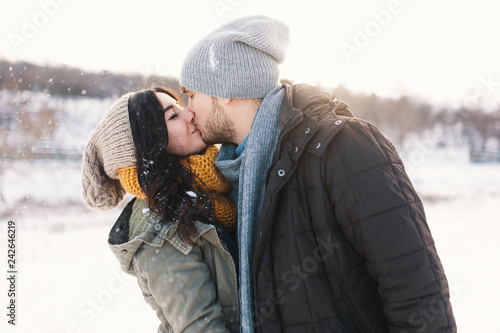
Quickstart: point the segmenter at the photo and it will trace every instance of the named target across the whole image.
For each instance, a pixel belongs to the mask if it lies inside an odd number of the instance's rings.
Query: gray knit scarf
[[[239,281],[241,332],[253,332],[252,308],[252,297],[251,270],[254,240],[256,235],[256,230],[264,197],[266,176],[272,161],[273,154],[276,148],[279,133],[281,117],[281,106],[284,93],[284,89],[280,86],[271,90],[264,98],[258,109],[249,134],[243,153],[236,159],[235,144],[223,145],[216,160],[216,165],[231,183],[233,191],[231,197],[237,203],[238,211],[238,237],[239,259]]]

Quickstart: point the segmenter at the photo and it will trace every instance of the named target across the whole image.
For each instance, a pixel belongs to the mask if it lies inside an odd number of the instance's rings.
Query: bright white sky
[[[154,0],[132,1],[86,0],[23,0],[10,2],[0,13],[0,57],[12,60],[26,60],[41,64],[60,64],[74,66],[93,71],[133,72],[145,74],[159,74],[178,77],[184,56],[192,45],[210,31],[234,18],[256,14],[263,14],[283,20],[291,28],[291,39],[285,62],[281,67],[282,78],[332,87],[342,84],[354,91],[397,97],[406,94],[417,96],[439,104],[497,106],[500,102],[500,5],[494,0],[367,0],[363,1],[331,0],[286,1],[268,0]]]

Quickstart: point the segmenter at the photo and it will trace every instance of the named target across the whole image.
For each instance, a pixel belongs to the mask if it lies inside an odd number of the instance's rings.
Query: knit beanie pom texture
[[[118,170],[122,168],[127,168],[136,164],[136,152],[131,131],[128,110],[128,99],[133,94],[126,94],[116,101],[106,113],[91,135],[83,154],[81,170],[82,174],[82,195],[84,203],[89,207],[101,210],[109,210],[115,208],[123,199],[125,195],[125,191],[120,183],[118,175]]]
[[[236,19],[220,27],[195,44],[186,57],[181,70],[180,84],[188,89],[200,92],[211,96],[225,98],[262,98],[272,89],[279,84],[279,70],[278,65],[284,61],[286,48],[289,42],[289,29],[282,21],[260,15]]]

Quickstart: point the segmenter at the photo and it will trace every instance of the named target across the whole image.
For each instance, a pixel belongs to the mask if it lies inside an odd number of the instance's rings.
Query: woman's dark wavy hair
[[[198,233],[194,223],[197,220],[204,222],[210,222],[214,216],[213,207],[207,195],[195,190],[193,184],[194,176],[189,169],[180,163],[181,158],[167,152],[168,138],[168,132],[164,114],[164,109],[156,96],[155,92],[164,93],[178,101],[182,105],[176,93],[171,89],[157,86],[151,89],[140,90],[129,98],[128,105],[129,117],[133,138],[137,153],[137,174],[140,187],[148,198],[149,208],[160,215],[163,222],[178,221],[178,235],[186,243],[193,245]],[[192,198],[186,191],[192,191],[198,195]]]

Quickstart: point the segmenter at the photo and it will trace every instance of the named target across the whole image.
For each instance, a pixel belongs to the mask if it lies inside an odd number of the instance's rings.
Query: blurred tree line
[[[117,97],[122,95],[128,92],[157,85],[161,85],[170,87],[178,92],[179,86],[177,79],[156,75],[144,76],[137,74],[120,74],[103,71],[98,73],[86,72],[74,67],[60,66],[45,66],[33,64],[22,61],[13,63],[5,60],[0,60],[0,89],[11,90],[25,90],[37,92],[43,92],[48,94],[72,97],[92,97],[96,98]]]
[[[445,106],[437,107],[424,101],[414,99],[409,96],[402,96],[398,98],[384,98],[374,95],[354,94],[344,87],[340,86],[334,89],[327,89],[339,98],[347,102],[351,111],[358,117],[366,120],[374,124],[387,134],[398,147],[402,148],[409,137],[425,138],[432,135],[437,145],[444,146],[451,144],[458,146],[463,145],[469,146],[471,150],[495,150],[500,152],[500,104],[493,110],[487,111],[478,105],[471,109],[463,105],[457,107]]]
[[[438,107],[405,95],[398,98],[385,98],[374,95],[355,94],[341,85],[334,89],[322,87],[346,102],[357,117],[365,119],[380,128],[398,147],[402,148],[409,137],[424,137],[436,132],[441,133],[436,137],[439,145],[447,145],[451,140],[455,144],[469,145],[472,149],[487,150],[491,142],[500,143],[500,104],[494,111],[487,111],[477,106],[472,109],[462,106],[457,108],[447,107]],[[163,85],[179,91],[179,84],[176,78],[155,75],[145,76],[137,74],[122,74],[105,71],[98,73],[86,72],[76,68],[64,66],[47,66],[37,65],[26,62],[11,62],[0,59],[0,91],[5,90],[28,91],[38,92],[70,98],[117,98],[127,92],[155,85]],[[36,115],[23,115],[18,113],[15,117],[18,122],[23,122],[28,126],[24,126],[29,132],[38,131],[34,137],[49,136],[58,127],[57,111],[42,105]],[[0,125],[9,121],[3,118],[11,116],[0,110]],[[182,101],[187,103],[186,95],[180,94]],[[35,130],[36,123],[44,125],[39,130]],[[283,83],[294,83],[289,80],[282,80]],[[495,149],[500,150],[499,145]]]
[[[157,85],[167,86],[178,92],[180,87],[177,79],[158,75],[143,76],[138,74],[120,74],[104,71],[97,73],[87,72],[77,68],[65,66],[43,66],[23,61],[13,62],[0,59],[0,158],[36,158],[35,146],[51,141],[56,130],[65,120],[65,112],[41,102],[35,109],[30,98],[10,98],[2,91],[22,92],[27,91],[65,99],[92,98],[102,99],[107,98],[116,98],[128,92]],[[22,137],[22,143],[17,142],[15,147],[11,147],[12,143],[9,144],[9,135],[15,133],[15,138]],[[183,102],[187,102],[187,96],[181,94],[180,98]]]

